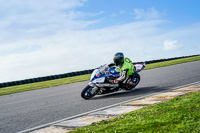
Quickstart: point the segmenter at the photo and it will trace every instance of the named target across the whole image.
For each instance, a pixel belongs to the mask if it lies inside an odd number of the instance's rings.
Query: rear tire
[[[95,96],[98,92],[99,91],[97,91],[92,94],[91,92],[93,88],[94,87],[92,87],[88,85],[82,90],[81,95],[81,97],[86,100],[91,98]]]
[[[132,81],[135,85],[132,87],[134,88],[139,84],[140,80],[140,75],[137,73],[135,73],[134,78],[133,76]]]
[[[135,73],[133,77],[130,79],[128,79],[126,83],[124,89],[125,87],[125,90],[129,91],[136,87],[140,80],[140,75],[137,73]]]

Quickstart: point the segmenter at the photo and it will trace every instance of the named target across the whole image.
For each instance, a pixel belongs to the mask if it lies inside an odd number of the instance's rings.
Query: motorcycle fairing
[[[105,83],[103,82],[105,82],[105,78],[107,77],[111,77],[112,76],[116,78],[120,77],[119,76],[119,72],[120,73],[116,68],[117,67],[110,67],[107,65],[103,65],[101,68],[97,69],[94,70],[91,76],[91,77],[90,81],[95,84]]]
[[[134,67],[135,65],[136,71],[137,72],[139,72],[143,70],[146,66],[146,64],[144,63],[139,63],[137,64],[133,64]]]

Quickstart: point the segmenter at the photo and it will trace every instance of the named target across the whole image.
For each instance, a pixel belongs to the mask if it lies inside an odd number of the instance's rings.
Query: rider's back
[[[134,70],[134,67],[131,60],[129,58],[125,57],[124,60],[123,67],[122,65],[121,71],[128,69],[127,75],[129,75],[129,76],[133,74],[134,73],[133,68]]]

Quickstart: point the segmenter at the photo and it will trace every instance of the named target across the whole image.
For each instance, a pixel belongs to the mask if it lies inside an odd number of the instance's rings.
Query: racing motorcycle
[[[134,66],[134,72],[133,76],[126,81],[126,83],[112,84],[111,85],[110,80],[113,80],[119,77],[120,76],[120,72],[118,67],[116,66],[110,66],[106,64],[99,68],[95,69],[91,75],[90,82],[82,91],[81,93],[81,97],[86,100],[91,98],[97,95],[105,94],[118,91],[121,90],[131,90],[137,86],[140,81],[140,76],[138,73],[146,67],[145,63],[142,63],[138,64],[133,64]]]

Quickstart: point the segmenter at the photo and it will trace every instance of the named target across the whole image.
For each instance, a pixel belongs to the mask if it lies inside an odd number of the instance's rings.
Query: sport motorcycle
[[[125,83],[121,82],[120,82],[117,84],[111,84],[110,81],[115,79],[119,77],[120,75],[119,67],[115,66],[110,66],[106,64],[94,70],[91,75],[90,82],[82,91],[81,93],[81,97],[86,100],[91,98],[95,96],[95,95],[99,95],[106,94],[114,92],[121,90],[131,90],[137,86],[140,81],[140,76],[138,73],[144,69],[146,65],[144,64],[146,63],[140,63],[138,64],[133,64],[134,68],[134,74],[127,79]]]

